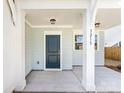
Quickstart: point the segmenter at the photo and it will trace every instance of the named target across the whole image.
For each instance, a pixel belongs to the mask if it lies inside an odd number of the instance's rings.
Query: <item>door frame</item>
[[[62,31],[44,31],[44,70],[47,71],[62,71]],[[58,69],[59,68],[55,69],[57,68],[52,69],[46,68],[46,35],[60,35],[60,68]]]

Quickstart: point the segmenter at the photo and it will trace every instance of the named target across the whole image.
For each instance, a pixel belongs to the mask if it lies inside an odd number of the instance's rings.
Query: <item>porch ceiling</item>
[[[79,9],[75,10],[69,9],[71,10],[45,10],[32,12],[28,12],[26,17],[26,21],[27,20],[34,26],[51,26],[50,19],[56,19],[56,21],[55,25],[64,26],[73,26],[75,28],[81,28],[82,26],[82,11],[84,11]]]
[[[71,26],[75,29],[81,29],[83,25],[82,26],[83,16],[83,11],[85,10],[77,9],[69,9],[65,10],[61,9],[52,9],[50,10],[40,10],[28,11],[26,15],[26,19],[31,25],[36,26],[51,26],[50,21],[51,18],[55,18],[56,20],[56,24],[54,25],[65,26]],[[100,23],[100,27],[98,29],[102,30],[105,29],[112,28],[110,27],[115,26],[121,24],[121,9],[117,8],[109,9],[105,8],[107,9],[98,9],[96,17],[96,22],[99,22]]]
[[[106,29],[110,28],[114,26],[116,26],[120,24],[121,24],[121,9],[117,8],[119,9],[98,9],[96,17],[96,22],[97,22],[101,23],[99,29]]]

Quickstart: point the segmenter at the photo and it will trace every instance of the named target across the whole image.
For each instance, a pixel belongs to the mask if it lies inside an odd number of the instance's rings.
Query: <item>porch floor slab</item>
[[[121,91],[121,73],[105,67],[97,67],[95,72],[96,74],[95,80],[96,82],[96,90],[99,91]]]
[[[46,92],[44,91],[51,92],[83,92],[84,90],[76,76],[74,75],[72,71],[32,71],[30,75],[27,78],[27,84],[25,89],[23,90],[26,91],[42,91]]]
[[[84,93],[85,89],[82,87],[81,82],[82,71],[82,67],[75,67],[74,66],[73,71],[32,71],[27,78],[27,84],[24,90],[22,91],[36,91],[53,92],[74,92],[72,93],[77,92]],[[100,92],[104,92],[108,93],[108,92],[112,91],[116,93],[121,91],[121,73],[115,71],[105,67],[95,67],[95,77],[96,91]]]
[[[99,67],[95,67],[95,79],[96,91],[97,91],[101,92],[99,91],[106,92],[111,92],[109,91],[113,92],[115,91],[116,92],[120,92],[121,90],[121,73],[113,70],[109,68],[105,67],[101,67],[97,66]],[[73,71],[75,74],[79,79],[81,82],[81,80],[82,70],[81,72],[82,68],[83,67],[75,67]]]

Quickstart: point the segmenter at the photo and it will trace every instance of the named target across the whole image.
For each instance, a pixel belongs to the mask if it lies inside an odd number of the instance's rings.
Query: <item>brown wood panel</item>
[[[120,62],[121,58],[121,47],[106,47],[105,50],[105,57],[106,59],[119,60]]]

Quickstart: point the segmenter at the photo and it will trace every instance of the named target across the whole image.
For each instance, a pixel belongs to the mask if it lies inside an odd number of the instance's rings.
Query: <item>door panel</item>
[[[54,68],[60,68],[60,35],[46,35],[46,68],[51,68],[49,69]]]

